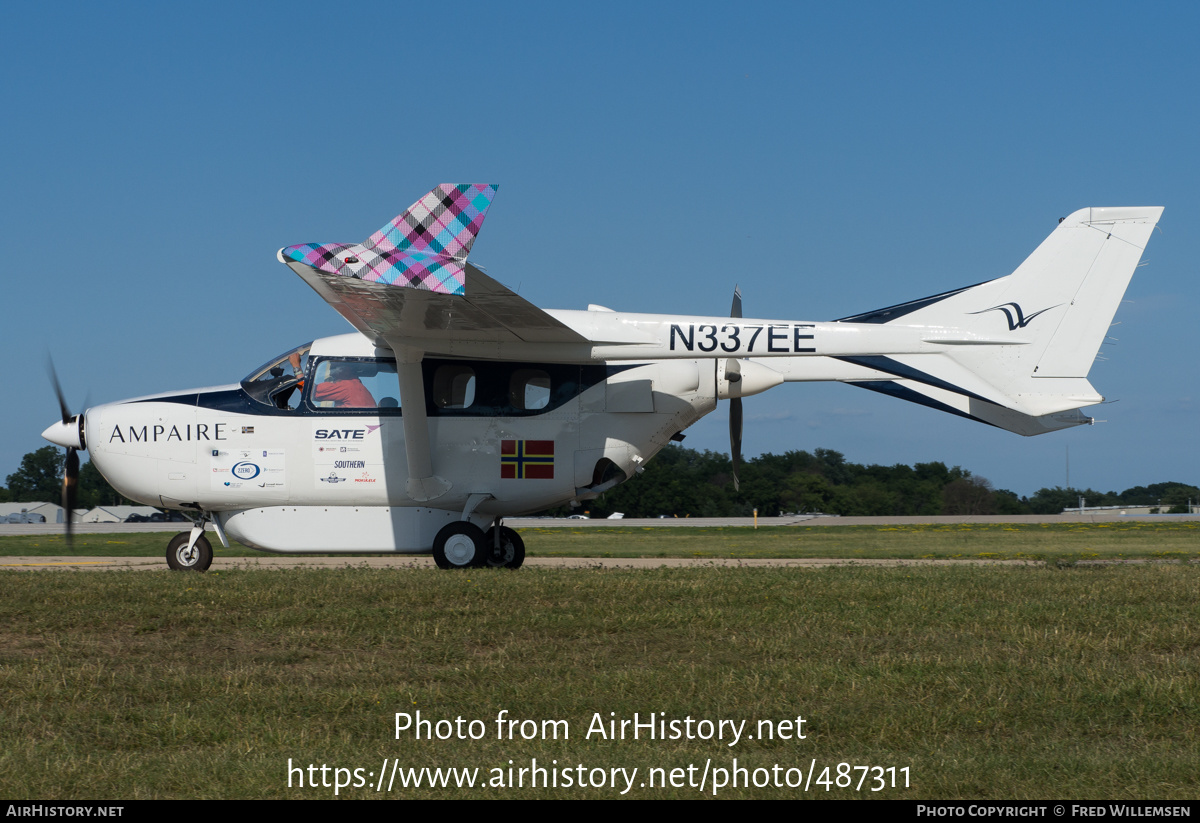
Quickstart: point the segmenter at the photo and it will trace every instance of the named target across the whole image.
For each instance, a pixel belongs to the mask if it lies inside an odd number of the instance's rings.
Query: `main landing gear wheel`
[[[522,539],[517,532],[506,526],[500,526],[500,539],[498,553],[495,547],[495,527],[493,526],[485,535],[485,549],[483,565],[496,568],[500,567],[514,569],[520,568],[525,557],[525,547]]]
[[[170,541],[166,553],[166,560],[171,569],[177,571],[191,571],[205,572],[210,566],[213,559],[213,553],[210,542],[201,534],[192,549],[188,550],[190,532],[181,532]]]
[[[432,553],[435,562],[440,569],[462,569],[476,566],[487,550],[486,538],[481,528],[467,521],[457,521],[444,526],[435,537]]]

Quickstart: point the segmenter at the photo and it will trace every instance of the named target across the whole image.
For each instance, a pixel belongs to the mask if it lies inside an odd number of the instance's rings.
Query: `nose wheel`
[[[210,542],[201,534],[192,544],[190,532],[181,532],[174,537],[167,546],[166,559],[169,567],[176,571],[193,571],[204,572],[210,567],[213,559],[213,553]]]

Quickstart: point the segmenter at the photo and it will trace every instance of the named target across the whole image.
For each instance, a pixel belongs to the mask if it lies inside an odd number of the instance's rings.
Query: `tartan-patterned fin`
[[[356,278],[361,280],[456,295],[465,294],[464,264],[498,186],[477,184],[442,184],[430,192],[362,244],[303,244],[281,249],[282,256],[329,274]]]
[[[431,191],[370,237],[365,245],[383,251],[399,250],[431,253],[463,260],[468,255],[499,185],[475,184],[442,184]]]

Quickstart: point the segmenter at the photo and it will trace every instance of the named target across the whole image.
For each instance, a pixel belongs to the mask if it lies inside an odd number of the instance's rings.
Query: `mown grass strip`
[[[754,767],[852,764],[911,767],[911,786],[874,795],[910,798],[1195,798],[1200,759],[1200,567],[1171,564],[1096,568],[1009,567],[609,570],[524,569],[520,573],[358,569],[173,573],[0,572],[0,795],[7,798],[332,797],[332,788],[288,788],[287,762],[379,770],[385,756],[411,766],[501,768],[538,763],[669,770],[707,762]],[[584,736],[595,715],[620,719],[656,712],[672,719],[806,720],[807,739],[782,741],[612,740]],[[482,719],[489,734],[479,741],[395,739],[394,713],[420,710],[427,719]],[[426,789],[391,792],[404,797],[615,797],[614,789]],[[496,740],[494,720],[502,709],[513,719],[567,720],[567,740]],[[722,797],[798,797],[796,789],[729,788]],[[699,797],[696,788],[637,789],[635,797]],[[384,797],[365,787],[341,791],[344,797]],[[858,792],[835,788],[811,796],[853,797]]]
[[[576,557],[851,558],[1028,559],[1068,562],[1097,559],[1200,559],[1200,523],[1131,521],[1109,524],[935,524],[908,526],[767,527],[689,528],[620,527],[528,528],[521,530],[530,557],[572,556]],[[170,533],[132,533],[124,534],[77,535],[70,550],[61,535],[0,536],[0,556],[163,556]],[[217,557],[256,556],[260,553],[235,543],[230,549],[223,549],[213,536],[211,540]]]

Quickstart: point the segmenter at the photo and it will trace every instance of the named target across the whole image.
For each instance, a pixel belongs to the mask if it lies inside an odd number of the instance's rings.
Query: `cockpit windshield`
[[[250,373],[242,382],[243,387],[253,400],[282,409],[296,408],[302,395],[308,357],[312,342],[308,342],[272,360]]]

